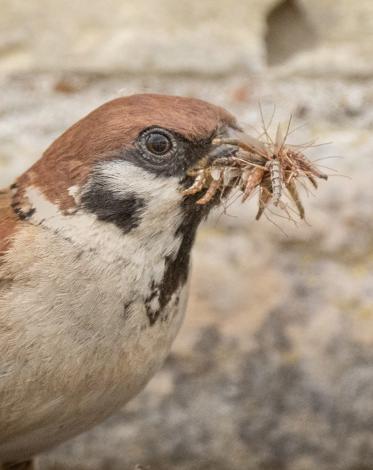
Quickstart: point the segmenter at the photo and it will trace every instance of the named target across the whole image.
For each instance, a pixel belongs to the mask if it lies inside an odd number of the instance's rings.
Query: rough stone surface
[[[262,61],[261,41],[264,12],[275,0],[252,0],[248,2],[236,2],[233,8],[230,0],[216,0],[180,2],[169,0],[148,1],[114,0],[53,1],[45,0],[30,1],[26,4],[21,0],[2,0],[1,31],[2,52],[0,49],[0,62],[9,71],[30,69],[45,70],[66,68],[76,70],[103,71],[118,70],[136,72],[162,71],[162,73],[177,72],[220,73],[232,69],[256,69]]]
[[[239,71],[248,72],[264,70],[266,61],[281,68],[285,74],[291,73],[321,75],[338,72],[346,75],[363,76],[372,72],[373,32],[373,3],[369,0],[238,0],[192,0],[185,2],[170,0],[53,0],[0,0],[0,68],[5,72],[64,70],[107,74],[111,72],[150,73],[226,74]]]
[[[305,125],[288,138],[299,143],[316,140],[332,144],[308,149],[313,158],[343,156],[319,161],[333,175],[314,197],[303,194],[309,223],[296,226],[277,218],[254,223],[255,200],[242,206],[237,201],[215,213],[200,231],[194,253],[194,270],[187,318],[166,365],[142,393],[121,412],[93,430],[40,457],[40,470],[133,470],[138,463],[153,470],[373,470],[373,225],[372,212],[373,96],[373,2],[369,0],[208,0],[202,1],[57,0],[0,0],[0,185],[5,185],[34,161],[60,132],[103,101],[124,94],[151,91],[200,97],[229,108],[254,134],[261,127],[258,101],[268,122],[276,105],[273,122],[286,121],[293,112],[293,126]]]
[[[288,222],[273,218],[286,233],[265,219],[259,223],[254,221],[255,201],[242,205],[237,202],[227,209],[228,215],[218,210],[200,232],[194,254],[194,272],[187,318],[166,365],[142,393],[121,412],[102,425],[41,457],[40,470],[76,470],[133,469],[137,463],[158,470],[369,470],[373,468],[373,220],[372,216],[373,88],[372,83],[336,79],[283,78],[270,75],[249,79],[239,75],[225,78],[103,78],[84,75],[24,74],[11,78],[1,78],[0,88],[6,91],[0,103],[0,181],[5,184],[35,159],[54,137],[86,112],[102,102],[117,95],[149,90],[200,97],[225,106],[249,126],[260,128],[259,100],[268,120],[276,104],[275,122],[288,119],[290,113],[294,114],[294,126],[306,124],[288,139],[299,143],[317,139],[332,144],[308,149],[313,157],[343,156],[319,162],[338,170],[328,183],[322,183],[316,197],[304,198],[310,226],[301,223],[296,227]]]

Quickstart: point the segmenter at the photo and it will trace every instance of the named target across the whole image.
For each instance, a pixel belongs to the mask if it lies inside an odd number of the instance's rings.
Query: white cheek
[[[120,197],[124,197],[130,193],[134,193],[148,201],[153,201],[160,205],[165,203],[170,204],[179,204],[182,198],[179,188],[178,178],[155,175],[129,162],[123,161],[104,162],[98,169],[104,178],[108,189]]]
[[[181,207],[182,197],[176,177],[163,177],[152,174],[127,162],[106,162],[99,168],[107,189],[112,191],[117,197],[125,199],[129,194],[136,195],[144,200],[145,206],[139,225],[126,235],[121,230],[113,224],[97,220],[96,216],[80,209],[72,215],[63,215],[56,204],[52,203],[42,194],[38,188],[32,187],[27,188],[27,196],[31,204],[36,210],[30,221],[37,225],[41,224],[46,228],[50,229],[64,238],[72,241],[83,250],[93,249],[109,262],[115,262],[119,259],[131,259],[131,264],[136,267],[136,278],[140,278],[144,275],[143,267],[151,261],[156,282],[162,279],[164,271],[164,256],[175,257],[181,244],[181,237],[174,235],[182,221],[183,215]],[[78,187],[70,187],[69,192],[74,198],[79,199],[80,191]]]
[[[45,221],[61,217],[61,213],[57,205],[49,201],[41,192],[38,188],[31,186],[26,188],[26,195],[30,203],[31,207],[35,209],[35,212],[30,220],[34,223],[39,224]]]
[[[79,193],[80,188],[78,185],[74,185],[68,188],[68,194],[73,197],[74,200],[77,205],[80,201],[80,191]]]
[[[156,234],[165,230],[171,233],[180,225],[182,217],[181,203],[183,198],[180,191],[179,180],[177,177],[170,177],[155,175],[126,161],[115,161],[102,164],[99,168],[99,172],[105,181],[106,188],[111,191],[120,198],[124,199],[128,196],[134,194],[144,200],[146,206],[139,227],[132,233],[137,237],[149,236],[149,234]],[[171,252],[174,247],[170,246]],[[170,240],[171,245],[174,240]]]

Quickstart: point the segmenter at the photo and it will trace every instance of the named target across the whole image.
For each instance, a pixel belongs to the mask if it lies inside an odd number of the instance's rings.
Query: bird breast
[[[170,221],[170,231],[162,230],[153,234],[151,241],[121,234],[116,227],[97,221],[86,215],[74,214],[75,240],[79,239],[82,243],[72,243],[67,230],[51,230],[47,227],[29,225],[18,233],[13,243],[11,258],[3,268],[8,276],[14,279],[12,287],[0,299],[0,318],[6,326],[0,344],[0,459],[20,458],[22,453],[38,452],[84,430],[100,421],[125,403],[142,388],[163,362],[180,326],[186,306],[186,276],[165,295],[163,284],[170,265],[174,264],[183,239],[177,237]]]

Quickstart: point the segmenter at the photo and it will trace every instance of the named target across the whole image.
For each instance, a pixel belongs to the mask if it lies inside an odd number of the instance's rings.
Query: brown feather
[[[11,206],[12,201],[11,196],[11,192],[8,188],[4,190],[0,190],[0,264],[1,262],[1,257],[9,248],[11,244],[12,238],[16,232],[18,228],[22,223],[22,222],[17,216]]]

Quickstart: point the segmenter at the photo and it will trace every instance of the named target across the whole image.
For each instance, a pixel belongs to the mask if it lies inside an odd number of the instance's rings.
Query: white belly
[[[146,312],[144,287],[148,281],[144,276],[159,277],[162,273],[161,264],[154,262],[144,272],[138,272],[140,264],[129,267],[123,260],[106,266],[92,256],[70,250],[68,256],[63,248],[65,240],[40,240],[44,247],[47,242],[58,255],[55,259],[40,260],[37,265],[30,265],[23,255],[24,270],[21,275],[25,278],[12,292],[0,300],[0,319],[4,319],[8,332],[2,333],[3,342],[0,346],[0,461],[25,458],[75,435],[96,424],[122,406],[143,387],[163,362],[180,326],[185,311],[187,290],[185,285],[179,287],[172,295],[157,321],[150,325]],[[44,274],[51,271],[48,262],[59,266],[60,276],[49,278]],[[66,277],[65,272],[74,272],[74,278]],[[18,243],[23,244],[22,235]],[[52,237],[46,232],[44,237]]]
[[[121,338],[118,334],[110,345],[106,340],[87,342],[82,347],[84,351],[73,350],[63,353],[58,345],[51,343],[49,371],[35,371],[33,377],[28,370],[14,371],[14,377],[9,379],[8,390],[12,396],[7,397],[14,402],[8,403],[4,409],[7,416],[1,416],[0,443],[0,460],[9,460],[28,457],[32,453],[39,452],[81,432],[98,423],[123,405],[140,391],[162,364],[177,333],[185,310],[185,293],[181,294],[180,307],[175,307],[171,301],[168,310],[169,320],[157,323],[151,327],[146,327],[130,340],[126,337],[125,344],[120,344]],[[9,407],[13,405],[13,411],[9,412]],[[57,349],[57,357],[53,358]],[[65,340],[60,336],[59,341]],[[16,388],[17,394],[13,395]]]

